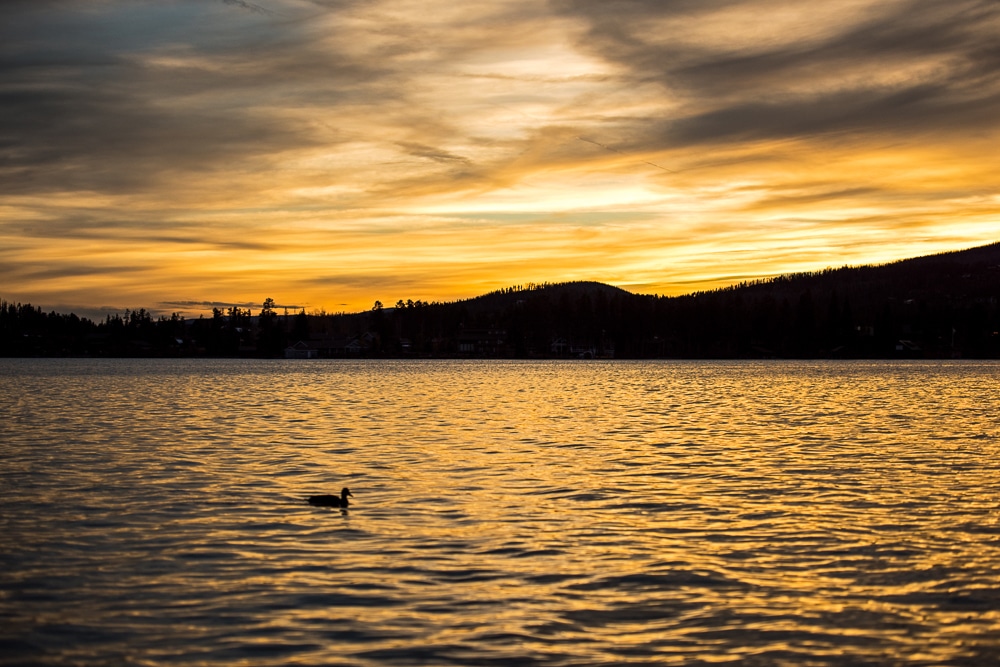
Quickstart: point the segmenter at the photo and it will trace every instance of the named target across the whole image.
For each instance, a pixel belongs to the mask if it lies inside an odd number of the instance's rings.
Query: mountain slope
[[[188,321],[178,316],[155,320],[143,309],[95,323],[71,314],[43,313],[39,308],[0,301],[0,356],[282,356],[286,347],[298,343],[298,352],[328,356],[502,357],[507,358],[597,357],[634,358],[826,358],[957,357],[1000,358],[1000,242],[957,252],[914,258],[880,266],[845,267],[751,282],[711,291],[673,297],[635,294],[606,284],[587,281],[515,287],[453,303],[408,302],[355,314],[278,317],[252,316],[251,312]]]

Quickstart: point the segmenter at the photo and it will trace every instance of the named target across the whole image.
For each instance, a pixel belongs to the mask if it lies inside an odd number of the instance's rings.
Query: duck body
[[[332,507],[340,507],[345,508],[349,506],[348,496],[353,497],[353,495],[347,487],[344,487],[339,495],[328,494],[311,496],[306,499],[308,503],[315,506]]]

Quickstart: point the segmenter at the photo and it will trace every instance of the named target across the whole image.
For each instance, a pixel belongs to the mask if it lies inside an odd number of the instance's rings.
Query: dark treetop
[[[950,358],[1000,358],[1000,242],[974,249],[901,261],[881,266],[846,267],[743,283],[722,289],[675,297],[642,295],[594,282],[518,286],[452,304],[398,300],[393,308],[377,303],[370,311],[352,314],[279,313],[269,298],[258,313],[236,307],[215,310],[212,317],[186,319],[177,314],[155,318],[142,307],[98,322],[0,300],[0,356],[277,357],[327,358],[350,357],[597,358],[882,358],[905,357]]]

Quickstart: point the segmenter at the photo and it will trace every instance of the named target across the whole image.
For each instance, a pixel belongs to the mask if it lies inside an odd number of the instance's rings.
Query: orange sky
[[[816,6],[788,0],[589,0],[440,2],[436,0],[200,0],[167,2],[14,0],[0,6],[0,298],[93,316],[136,307],[195,315],[231,303],[258,308],[265,297],[305,310],[356,311],[399,299],[454,300],[521,283],[595,279],[641,293],[675,294],[788,272],[886,261],[1000,241],[1000,49],[1000,4],[985,0],[835,0]]]

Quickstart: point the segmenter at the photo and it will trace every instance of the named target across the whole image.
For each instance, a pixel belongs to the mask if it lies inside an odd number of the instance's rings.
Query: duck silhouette
[[[345,508],[349,506],[348,497],[353,495],[349,488],[344,487],[339,496],[330,494],[318,495],[311,496],[307,498],[307,502],[311,505],[329,507],[340,507]]]

